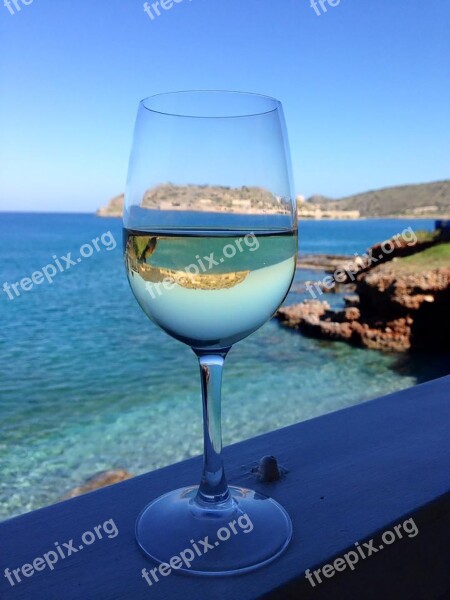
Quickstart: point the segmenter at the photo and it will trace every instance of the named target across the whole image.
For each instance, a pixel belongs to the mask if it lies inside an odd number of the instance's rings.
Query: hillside
[[[450,214],[450,180],[424,184],[398,186],[371,191],[346,197],[336,200],[327,200],[320,196],[313,196],[306,202],[327,210],[348,210],[359,211],[361,217],[441,217],[449,218]]]

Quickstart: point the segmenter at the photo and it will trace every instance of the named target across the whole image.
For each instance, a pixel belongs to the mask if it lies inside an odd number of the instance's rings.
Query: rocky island
[[[284,198],[275,196],[269,191],[263,188],[243,186],[236,188],[225,186],[197,185],[177,185],[170,183],[164,183],[149,189],[144,193],[140,206],[147,209],[156,210],[207,212],[222,212],[244,214],[285,213],[289,208]],[[106,207],[100,208],[96,214],[101,217],[122,217],[124,202],[124,194],[113,198]]]

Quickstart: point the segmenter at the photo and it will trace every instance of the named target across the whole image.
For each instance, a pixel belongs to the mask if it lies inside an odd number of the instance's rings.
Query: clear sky
[[[183,0],[152,20],[143,10],[143,0],[24,0],[15,0],[21,11],[0,2],[0,210],[92,211],[123,191],[134,120],[139,99],[155,93],[183,89],[231,89],[258,92],[278,97],[284,104],[292,151],[296,192],[309,196],[315,192],[337,197],[384,186],[447,179],[450,175],[450,1],[441,0],[333,0],[326,13],[310,6],[310,0]]]

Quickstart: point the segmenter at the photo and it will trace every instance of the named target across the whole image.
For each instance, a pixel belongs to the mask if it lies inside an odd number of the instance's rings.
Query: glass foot
[[[212,576],[217,575],[232,575],[250,571],[268,564],[279,556],[287,547],[292,535],[292,523],[284,508],[272,499],[252,490],[230,486],[231,498],[226,502],[212,507],[207,503],[198,503],[196,499],[198,485],[173,491],[156,499],[141,512],[136,523],[136,539],[143,552],[159,565],[148,574],[152,582],[177,571],[198,575]]]

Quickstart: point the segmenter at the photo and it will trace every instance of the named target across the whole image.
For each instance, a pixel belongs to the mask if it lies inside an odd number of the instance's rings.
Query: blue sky
[[[0,2],[0,210],[92,211],[123,190],[137,104],[140,99],[157,92],[184,89],[233,89],[265,93],[283,100],[291,143],[296,192],[305,194],[320,193],[336,197],[380,187],[449,178],[450,162],[450,3],[445,0],[345,0],[318,16],[308,0],[183,0],[151,21],[139,0],[34,0],[17,11],[11,3],[13,14]]]

